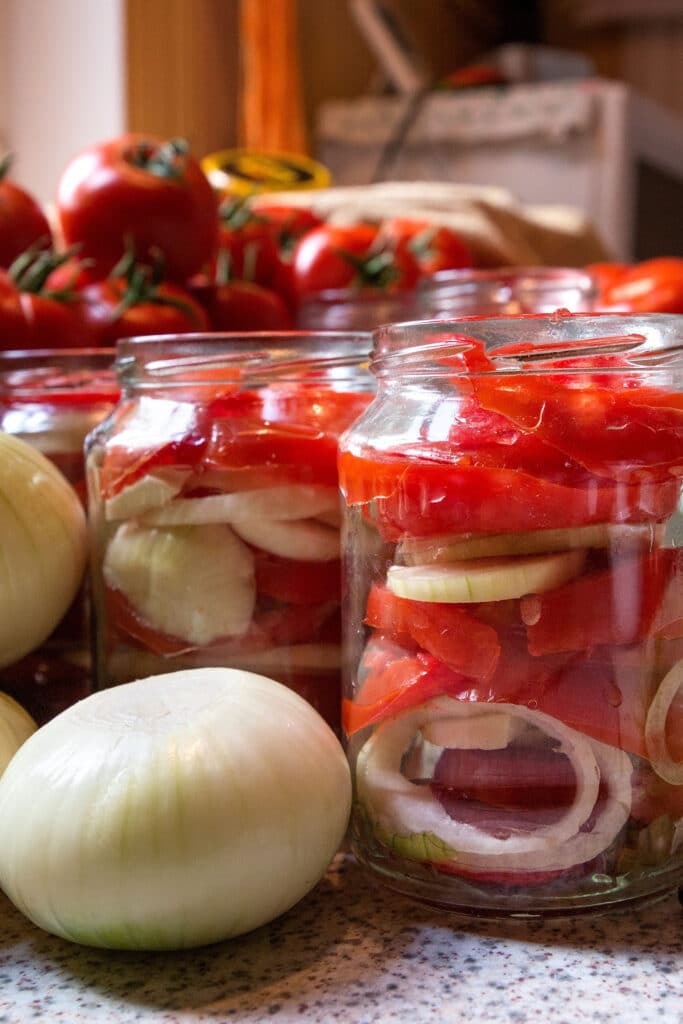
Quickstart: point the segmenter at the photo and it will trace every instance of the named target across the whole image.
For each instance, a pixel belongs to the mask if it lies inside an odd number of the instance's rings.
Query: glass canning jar
[[[118,387],[113,367],[114,351],[105,349],[57,349],[53,350],[7,351],[0,353],[0,429],[33,445],[57,465],[85,503],[85,473],[83,447],[85,437],[112,409],[118,398]],[[89,692],[91,688],[90,649],[85,588],[81,589],[73,604],[55,631],[40,648],[0,673],[0,688],[20,701],[39,722],[43,722]]]
[[[414,289],[398,291],[364,290],[326,290],[302,300],[297,311],[297,325],[303,330],[350,330],[373,331],[382,324],[406,320],[418,315],[416,293]]]
[[[428,319],[491,315],[517,315],[527,313],[551,313],[561,309],[571,312],[585,312],[593,310],[597,293],[594,279],[588,272],[576,268],[542,267],[512,267],[495,269],[443,271],[421,282],[416,295],[417,316]]]
[[[296,333],[135,338],[118,343],[116,362],[123,398],[111,417],[90,436],[87,445],[89,507],[92,530],[96,684],[100,688],[175,669],[212,665],[240,667],[273,677],[296,690],[338,728],[340,697],[340,507],[337,466],[337,437],[367,405],[375,383],[367,368],[371,337],[365,333]]]
[[[379,382],[377,398],[340,441],[340,482],[346,505],[345,697],[341,716],[357,792],[351,839],[358,858],[392,888],[445,908],[487,916],[539,916],[599,909],[665,895],[683,879],[683,525],[680,509],[683,465],[683,316],[564,315],[391,325],[377,332],[371,366]]]

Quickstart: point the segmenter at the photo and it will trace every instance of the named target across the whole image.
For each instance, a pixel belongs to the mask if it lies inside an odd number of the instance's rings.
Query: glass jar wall
[[[378,331],[372,365],[380,383],[377,398],[341,441],[340,480],[346,503],[347,680],[342,718],[356,789],[352,844],[359,859],[390,886],[433,904],[484,916],[564,914],[652,898],[668,893],[683,877],[683,525],[679,509],[683,468],[683,317],[567,316],[399,324]]]
[[[97,686],[104,687],[179,668],[215,665],[240,667],[275,678],[298,691],[338,728],[340,697],[340,515],[337,466],[337,437],[368,404],[374,382],[367,369],[370,335],[304,332],[127,340],[119,343],[117,361],[123,397],[112,417],[89,438],[87,455],[90,514],[93,535]]]
[[[12,351],[0,352],[0,428],[34,446],[56,464],[85,503],[86,493],[83,447],[85,436],[108,415],[119,397],[113,366],[114,350],[96,349]],[[26,707],[38,722],[42,723],[88,693],[92,687],[86,593],[84,587],[55,631],[39,649],[0,673],[0,689],[11,694]]]

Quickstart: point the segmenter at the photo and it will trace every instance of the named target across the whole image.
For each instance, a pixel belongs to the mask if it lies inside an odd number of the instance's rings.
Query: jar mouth
[[[231,378],[252,386],[277,380],[324,379],[332,374],[353,372],[368,365],[372,340],[371,332],[349,331],[294,331],[290,332],[269,332],[162,335],[123,339],[118,343],[116,353],[116,370],[123,382],[137,388],[185,386],[189,383],[220,384]]]
[[[420,283],[420,290],[426,292],[446,290],[456,296],[461,293],[496,287],[504,288],[511,292],[568,289],[579,289],[587,295],[593,295],[597,289],[594,277],[588,272],[580,268],[532,266],[508,266],[494,269],[466,268],[440,271]]]
[[[52,349],[6,350],[0,354],[0,401],[66,401],[71,398],[115,401],[119,393],[114,370],[115,349],[95,348],[76,349]]]
[[[567,313],[561,311],[553,315],[533,314],[465,317],[451,320],[414,321],[383,326],[375,332],[370,369],[379,378],[461,378],[475,376],[493,377],[528,374],[586,373],[622,374],[665,368],[683,371],[683,316],[663,314]],[[483,350],[486,360],[467,359]],[[621,357],[618,364],[608,357]]]

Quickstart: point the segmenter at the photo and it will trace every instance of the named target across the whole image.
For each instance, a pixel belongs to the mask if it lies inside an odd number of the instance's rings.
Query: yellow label
[[[327,168],[315,160],[296,154],[257,152],[236,149],[222,151],[206,156],[202,161],[202,167],[210,182],[217,190],[234,194],[245,195],[260,192],[312,189],[328,187],[331,181],[331,175]]]

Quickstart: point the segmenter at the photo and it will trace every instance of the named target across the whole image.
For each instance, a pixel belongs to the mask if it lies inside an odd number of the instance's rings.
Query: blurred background
[[[591,217],[611,252],[621,258],[641,258],[662,253],[683,255],[683,127],[683,0],[546,0],[480,3],[469,0],[203,0],[0,0],[0,147],[16,153],[15,174],[44,201],[50,201],[61,168],[83,146],[127,129],[187,137],[198,156],[237,145],[308,152],[327,163],[337,184],[399,179],[463,181],[507,187],[524,202],[571,203]]]

